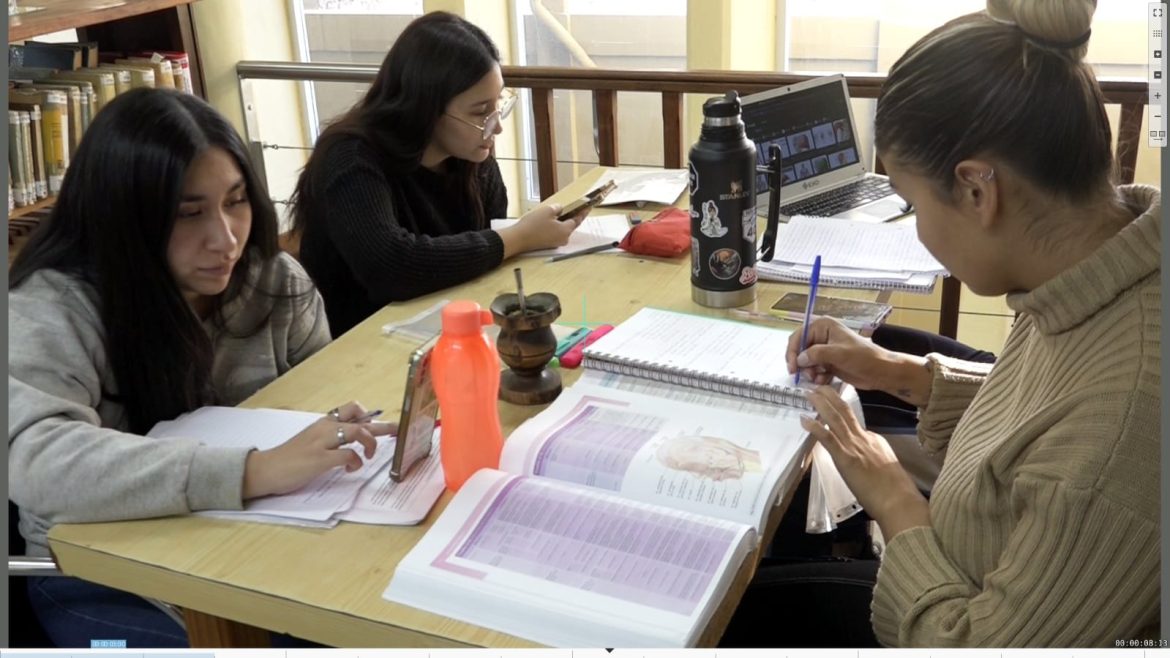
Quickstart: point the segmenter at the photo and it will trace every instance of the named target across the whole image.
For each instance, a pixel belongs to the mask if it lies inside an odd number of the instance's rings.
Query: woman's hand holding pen
[[[355,451],[344,448],[353,442],[359,443],[366,459],[373,457],[376,446],[376,436],[388,435],[397,430],[395,423],[371,422],[371,416],[359,402],[349,402],[323,417],[284,443],[274,448],[249,453],[245,465],[242,497],[246,500],[263,496],[289,493],[304,486],[323,473],[340,465],[350,472],[362,467],[362,459]]]
[[[804,352],[800,352],[800,335],[797,331],[790,335],[787,352],[787,363],[790,374],[801,370],[802,379],[819,385],[826,384],[835,376],[861,390],[880,390],[920,407],[927,404],[932,386],[932,375],[926,367],[926,358],[886,350],[848,328],[838,320],[826,317],[816,317],[808,327],[808,341]]]
[[[573,232],[584,220],[590,208],[584,209],[571,219],[563,221],[556,219],[563,208],[558,204],[551,204],[536,208],[523,216],[513,225],[497,231],[504,243],[505,259],[529,251],[559,247],[565,245]]]

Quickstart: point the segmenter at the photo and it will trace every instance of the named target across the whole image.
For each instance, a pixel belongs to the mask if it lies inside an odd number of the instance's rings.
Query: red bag
[[[680,208],[670,208],[660,212],[651,219],[634,226],[629,231],[619,245],[624,251],[642,255],[662,257],[675,257],[687,252],[691,247],[690,224],[690,216],[688,211]]]

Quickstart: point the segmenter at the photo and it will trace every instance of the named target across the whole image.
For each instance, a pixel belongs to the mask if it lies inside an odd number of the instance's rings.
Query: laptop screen
[[[782,172],[783,186],[858,164],[858,155],[847,97],[838,78],[832,83],[820,84],[743,104],[742,114],[747,136],[756,144],[758,164],[766,164],[770,144],[777,144],[780,148],[783,160]],[[760,175],[757,179],[757,191],[761,193],[767,190],[766,176]]]

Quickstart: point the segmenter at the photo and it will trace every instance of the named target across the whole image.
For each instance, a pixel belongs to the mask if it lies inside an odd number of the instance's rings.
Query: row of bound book
[[[70,161],[95,115],[118,95],[136,87],[161,87],[176,88],[189,92],[193,90],[187,54],[182,52],[99,53],[96,42],[60,43],[29,42],[9,45],[9,211],[35,203],[58,193]]]

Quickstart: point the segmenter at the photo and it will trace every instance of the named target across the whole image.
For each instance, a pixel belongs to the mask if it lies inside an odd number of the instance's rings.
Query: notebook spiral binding
[[[605,353],[587,352],[583,360],[583,367],[631,376],[764,402],[808,410],[812,410],[811,404],[798,389],[780,385],[755,383],[745,378],[713,375],[704,376],[697,370],[655,366],[652,362],[635,359],[619,359]]]
[[[931,275],[931,280],[929,284],[925,282],[921,284],[905,281],[878,279],[854,279],[842,277],[830,277],[822,276],[819,283],[823,286],[854,289],[891,290],[926,294],[933,290],[937,282],[935,275]],[[808,273],[772,270],[766,271],[760,270],[759,275],[761,279],[793,283],[809,283],[810,277]]]

